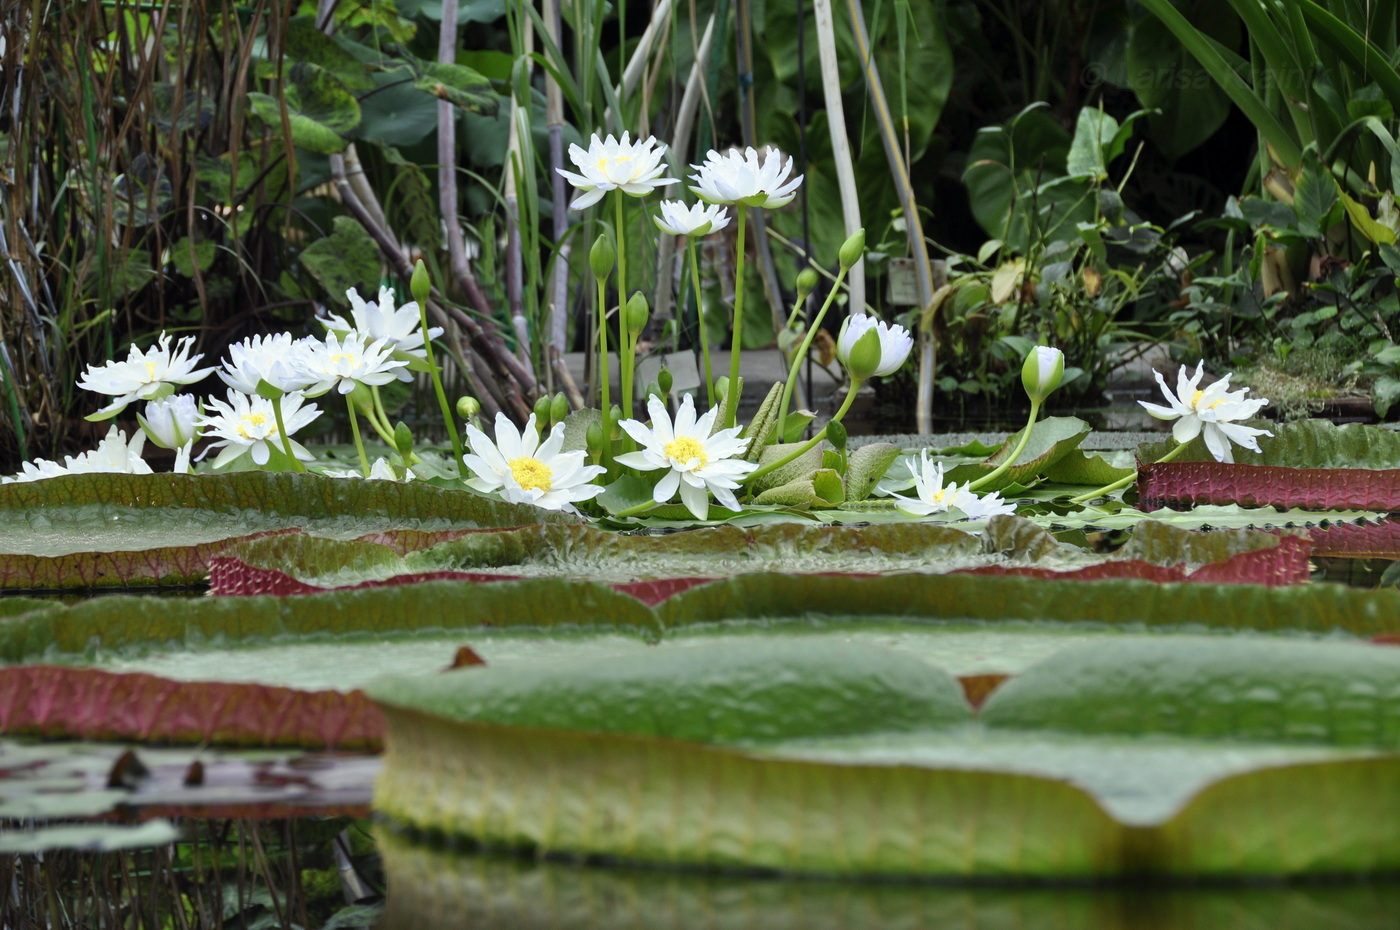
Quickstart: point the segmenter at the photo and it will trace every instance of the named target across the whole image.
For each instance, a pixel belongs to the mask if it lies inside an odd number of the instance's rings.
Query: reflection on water
[[[911,883],[861,883],[629,869],[531,861],[502,855],[453,853],[418,845],[382,829],[377,834],[389,887],[388,905],[378,930],[687,930],[1007,930],[1392,930],[1400,923],[1400,884],[1350,884],[1112,887],[994,886],[959,887]]]

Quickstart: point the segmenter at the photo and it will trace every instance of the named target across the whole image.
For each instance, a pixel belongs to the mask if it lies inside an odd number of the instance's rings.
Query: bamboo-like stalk
[[[522,154],[520,103],[514,91],[510,98],[507,156],[504,168],[504,199],[507,223],[506,274],[507,298],[512,326],[516,336],[516,354],[523,364],[530,365],[531,339],[523,304],[523,253],[519,221],[520,217],[517,171],[534,170],[533,165],[525,164]],[[521,59],[527,63],[534,50],[533,20],[523,17],[521,25]]]
[[[565,182],[559,171],[563,166],[563,144],[562,139],[564,115],[562,90],[551,72],[545,68],[546,121],[549,149],[549,176],[551,184],[553,238],[557,251],[552,268],[548,306],[549,320],[548,355],[551,363],[546,370],[551,391],[556,379],[567,387],[572,384],[566,366],[562,364],[567,347],[568,316],[565,310],[568,299],[567,287],[570,249],[565,241],[568,231]],[[559,0],[543,0],[542,14],[548,39],[555,48],[561,47],[562,20]],[[578,395],[579,402],[575,407],[582,407],[582,398],[575,385],[571,395]]]
[[[880,76],[871,54],[870,43],[860,0],[845,0],[877,126],[900,201],[910,248],[914,261],[921,310],[926,310],[932,305],[934,289],[930,264],[916,199]],[[919,352],[918,387],[916,402],[916,428],[920,434],[932,433],[932,407],[934,378],[936,371],[936,346],[930,325],[918,327]]]
[[[672,166],[672,175],[681,177],[686,164],[682,154],[689,150],[691,133],[695,118],[703,92],[704,73],[702,63],[708,56],[715,23],[712,14],[696,49],[695,57],[674,122],[675,128],[666,155]],[[657,287],[655,305],[653,311],[654,318],[663,320],[672,318],[671,308],[673,293],[670,284],[675,277],[671,272],[675,256],[675,237],[663,236],[658,247],[657,268],[657,280],[667,285]],[[679,182],[675,182],[663,188],[663,196],[670,197]]]
[[[842,210],[844,231],[847,237],[863,228],[856,189],[854,168],[846,126],[834,31],[834,20],[831,0],[812,0],[825,105]],[[847,281],[850,298],[848,306],[853,313],[865,307],[865,282],[863,259],[850,268]]]

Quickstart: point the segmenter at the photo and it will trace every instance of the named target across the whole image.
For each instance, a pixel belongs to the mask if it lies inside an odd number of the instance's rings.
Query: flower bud
[[[542,432],[547,429],[551,421],[551,417],[552,399],[547,394],[539,396],[533,406],[533,410],[536,420],[537,429]]]
[[[803,301],[814,291],[819,281],[819,276],[815,270],[809,267],[804,269],[797,276],[796,281],[797,297],[798,301]]]
[[[625,310],[625,318],[629,334],[634,337],[638,336],[645,328],[649,319],[649,307],[648,302],[644,294],[637,292],[628,299]]]
[[[182,394],[146,403],[144,414],[136,414],[144,434],[156,445],[168,449],[178,449],[200,435],[198,420],[200,409],[192,395]]]
[[[831,420],[826,427],[826,439],[837,452],[844,453],[847,445],[848,437],[847,429],[840,420]]]
[[[413,455],[413,435],[405,422],[399,421],[396,425],[394,431],[394,440],[397,451],[406,459]]]
[[[873,327],[868,329],[856,339],[845,360],[851,379],[855,381],[866,381],[880,368],[882,353],[879,332]]]
[[[601,423],[595,421],[587,427],[585,435],[586,448],[590,455],[594,457],[600,456],[604,445],[603,438],[603,431]]]
[[[716,397],[721,398],[727,397],[729,381],[727,376],[721,376],[715,380],[714,387],[714,392]]]
[[[656,380],[652,380],[646,387],[645,394],[647,398],[654,397],[665,403],[665,395],[661,392],[661,388]]]
[[[661,393],[663,401],[670,394],[673,384],[673,376],[668,368],[662,367],[657,375],[656,381]]]
[[[570,412],[570,408],[567,396],[562,392],[558,392],[551,401],[550,412],[550,421],[553,423],[563,422],[568,416]]]
[[[426,307],[431,288],[430,276],[421,257],[416,263],[410,281],[410,291],[420,307]]]
[[[457,401],[455,407],[457,414],[465,420],[469,420],[478,415],[481,409],[481,405],[474,397],[468,396],[461,396]]]
[[[596,279],[600,282],[605,281],[613,269],[616,257],[615,250],[610,240],[605,233],[600,233],[590,250],[589,259],[591,269]]]
[[[607,423],[607,434],[610,439],[616,439],[620,434],[620,429],[619,424],[623,417],[623,413],[622,408],[615,403],[608,412]]]
[[[362,383],[355,381],[355,386],[347,396],[354,409],[367,418],[371,418],[376,414],[373,395],[369,387]]]
[[[1043,402],[1060,384],[1063,376],[1064,366],[1063,352],[1058,348],[1047,346],[1035,346],[1027,356],[1022,369],[1022,383],[1033,404]]]
[[[865,245],[865,230],[862,228],[848,237],[841,247],[838,254],[842,270],[848,270],[862,258]]]

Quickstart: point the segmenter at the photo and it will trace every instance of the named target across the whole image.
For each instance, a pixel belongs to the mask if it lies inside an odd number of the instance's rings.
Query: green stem
[[[842,419],[852,404],[863,382],[853,380],[849,386],[847,395],[841,406],[825,427],[811,439],[796,450],[769,464],[761,467],[741,480],[741,485],[746,485],[790,463],[814,448],[826,438],[829,425]]]
[[[729,381],[726,402],[725,429],[736,425],[740,388],[739,378],[742,337],[745,271],[745,254],[746,208],[741,204],[735,204],[737,226],[734,317],[733,319]]]
[[[363,476],[368,478],[370,473],[370,467],[363,443],[358,423],[358,415],[349,394],[344,394],[349,414],[353,437],[360,461]]]
[[[448,402],[442,382],[439,368],[436,364],[427,319],[426,300],[419,302],[420,324],[422,328],[427,361],[433,386],[452,446],[459,475],[464,478],[468,477],[469,473],[463,458],[464,451],[460,437],[456,427],[454,413]]]
[[[780,441],[785,432],[785,421],[800,366],[810,349],[811,344],[827,312],[839,291],[848,269],[842,266],[836,279],[817,315],[809,326],[802,342],[792,360],[789,375],[783,391],[777,421],[777,435]]]
[[[1028,443],[1041,405],[1039,401],[1033,400],[1031,406],[1027,425],[1017,445],[1011,454],[1003,461],[1001,465],[988,474],[971,482],[966,486],[965,490],[973,491],[988,484],[1006,471],[1016,462]]]
[[[307,470],[305,466],[297,457],[293,451],[290,438],[285,428],[280,397],[272,401],[274,416],[277,427],[278,433],[282,440],[283,450],[292,463],[292,471],[297,472],[303,472]]]
[[[624,192],[618,188],[615,192],[615,234],[617,250],[619,327],[621,344],[619,351],[620,373],[620,387],[622,391],[622,411],[625,418],[631,419],[633,415],[633,380],[635,357],[635,338],[631,333],[627,318],[628,294],[626,288],[626,250],[624,228]]]
[[[1069,503],[1081,505],[1096,498],[1109,495],[1125,488],[1135,482],[1137,477],[1136,470],[1134,473],[1110,484],[1087,493],[1071,498]],[[1169,462],[1178,457],[1190,443],[1179,443],[1175,448],[1156,461],[1157,464]]]
[[[597,376],[599,380],[601,421],[603,429],[603,443],[600,456],[600,464],[610,471],[612,463],[609,418],[611,406],[610,401],[610,370],[608,350],[607,332],[606,281],[600,277],[597,281],[598,293],[598,357]]]
[[[703,359],[707,406],[711,408],[715,405],[714,386],[708,342],[698,264],[695,247],[694,237],[687,238],[687,250],[693,289],[697,305],[697,319]]]
[[[615,519],[620,518],[624,518],[638,515],[659,506],[654,500],[650,500],[610,515]]]
[[[382,402],[378,386],[371,386],[371,393],[374,407],[375,417],[367,417],[378,433],[392,449],[397,449],[397,440]]]

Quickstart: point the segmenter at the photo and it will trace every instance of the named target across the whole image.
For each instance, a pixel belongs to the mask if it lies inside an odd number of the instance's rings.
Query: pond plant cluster
[[[1393,569],[1352,586],[1331,581],[1348,563],[1400,561],[1400,434],[1379,426],[1301,419],[1208,370],[1202,354],[1239,336],[1236,322],[1203,328],[1208,311],[1246,309],[1279,364],[1298,346],[1367,348],[1350,373],[1376,376],[1378,411],[1393,403],[1394,206],[1369,155],[1395,171],[1393,37],[1304,2],[1288,17],[1231,0],[1258,45],[1247,62],[1163,2],[1142,2],[1128,61],[1180,44],[1259,131],[1260,198],[1230,201],[1218,226],[1249,267],[1212,274],[1126,208],[1110,173],[1139,124],[1188,131],[1177,97],[1134,84],[1143,111],[1071,106],[1062,126],[1033,104],[977,136],[963,178],[988,241],[935,289],[908,168],[937,118],[909,120],[900,146],[857,2],[849,24],[888,160],[895,219],[869,243],[859,223],[826,212],[785,281],[765,244],[794,230],[774,218],[816,183],[853,184],[849,152],[805,161],[774,145],[712,148],[684,171],[634,103],[649,38],[608,78],[597,9],[567,14],[594,77],[572,82],[546,13],[506,3],[511,60],[472,57],[493,79],[454,59],[459,23],[494,13],[447,3],[316,7],[282,23],[274,62],[247,9],[210,21],[211,47],[240,55],[280,95],[249,93],[249,113],[287,134],[288,163],[196,157],[192,184],[233,189],[222,222],[254,240],[268,211],[239,209],[270,173],[320,169],[350,213],[301,254],[334,308],[235,341],[214,365],[177,326],[101,353],[71,384],[96,396],[106,436],[61,460],[32,455],[0,483],[0,925],[19,927],[696,927],[1093,927],[1391,927],[1400,899],[1400,598]],[[440,179],[451,220],[415,261],[358,173],[352,137],[402,173],[404,209],[431,215],[427,178],[401,151],[360,127],[362,108],[427,105],[449,156],[457,123],[508,138],[505,242],[507,321],[496,320],[466,257],[451,164]],[[1119,316],[1162,285],[1187,303],[1171,326],[1192,355],[1141,409],[1169,425],[1171,437],[1121,452],[1096,451],[1081,418],[1043,415],[1053,396],[1097,384],[1144,336]],[[941,393],[1025,396],[1026,426],[994,445],[854,437],[846,422],[862,390],[917,371],[919,423],[928,421],[939,344]],[[585,281],[576,330],[589,355],[587,400],[557,363],[568,333],[543,346],[544,253]],[[114,228],[131,231],[176,194],[150,163],[106,202]],[[909,252],[919,295],[903,315],[864,297],[866,272]],[[177,134],[213,123],[200,90],[146,89],[153,122]],[[535,65],[591,136],[569,136],[551,103],[548,177],[531,128]],[[697,383],[638,374],[657,343],[676,344],[691,313]],[[1283,95],[1245,86],[1312,42],[1329,67]],[[788,372],[765,393],[745,390],[744,355],[772,337]],[[204,297],[216,249],[192,229],[170,251]],[[918,62],[944,35],[920,5],[898,4],[885,38],[918,28]],[[843,395],[826,416],[798,385],[812,363],[836,371]],[[7,349],[0,374],[15,435],[53,411],[25,409]],[[409,293],[345,273],[366,241]],[[415,53],[411,17],[440,17],[445,53]],[[677,253],[674,295],[638,264]],[[703,94],[704,37],[691,36],[692,102]],[[316,428],[342,416],[351,442],[328,445]],[[926,87],[901,87],[902,108],[934,107]],[[99,180],[74,167],[71,184],[99,202]],[[1307,111],[1281,123],[1280,101],[1307,99]],[[727,372],[711,362],[715,337],[728,339]],[[16,87],[0,35],[0,88]],[[548,201],[556,241],[538,239]],[[471,315],[443,295],[470,290]],[[266,288],[305,293],[284,275]]]

